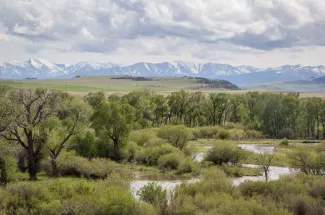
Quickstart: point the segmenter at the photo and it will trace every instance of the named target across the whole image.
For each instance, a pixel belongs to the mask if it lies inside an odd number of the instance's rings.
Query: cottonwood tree
[[[49,140],[48,149],[51,162],[52,170],[52,177],[58,177],[57,159],[61,152],[64,148],[69,142],[72,137],[80,132],[85,129],[91,113],[91,109],[86,103],[80,100],[70,96],[66,94],[62,94],[63,99],[62,100],[60,108],[58,111],[59,112],[44,124],[43,128],[47,129],[49,133]]]
[[[0,118],[1,116],[0,125],[0,136],[8,141],[17,143],[26,150],[27,158],[27,167],[30,180],[36,180],[40,160],[42,157],[43,150],[48,138],[48,134],[42,126],[47,125],[43,123],[56,114],[59,108],[61,101],[61,97],[58,91],[46,89],[26,90],[20,89],[18,90],[8,90],[0,95]]]
[[[125,144],[130,131],[131,130],[135,120],[135,109],[128,104],[123,104],[116,102],[103,102],[96,108],[92,118],[91,116],[92,126],[96,132],[99,136],[106,137],[110,138],[113,142],[113,154],[111,158],[119,162],[122,158],[120,150]]]

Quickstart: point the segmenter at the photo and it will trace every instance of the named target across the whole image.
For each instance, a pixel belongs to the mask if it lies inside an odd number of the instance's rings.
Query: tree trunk
[[[52,173],[52,177],[58,177],[59,175],[58,167],[57,164],[56,159],[51,159]]]
[[[112,156],[114,156],[114,160],[118,161],[122,160],[121,159],[120,151],[118,145],[118,141],[119,140],[115,139],[113,141],[113,151],[114,155]]]
[[[265,176],[265,181],[267,182],[269,178],[268,172],[269,172],[268,168],[267,167],[263,167]]]
[[[0,185],[6,185],[8,182],[6,167],[6,163],[4,159],[2,158],[0,158]]]
[[[28,155],[28,166],[29,180],[33,181],[37,180],[37,174],[38,168],[37,159],[34,152],[30,152],[29,150]]]

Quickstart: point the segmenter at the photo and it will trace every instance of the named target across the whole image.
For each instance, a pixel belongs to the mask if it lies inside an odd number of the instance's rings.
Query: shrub
[[[243,140],[245,138],[245,134],[244,130],[238,129],[232,129],[228,132],[230,133],[229,138],[232,140],[238,140],[236,141]]]
[[[207,126],[205,127],[201,127],[194,130],[193,129],[193,134],[196,139],[211,139],[215,137],[218,133],[219,127],[217,126]]]
[[[74,138],[74,142],[75,144],[74,149],[75,149],[77,154],[84,157],[93,157],[98,156],[97,151],[97,140],[95,134],[93,130],[88,130],[82,134],[79,135]]]
[[[141,207],[142,204],[137,203],[133,196],[128,190],[128,188],[116,183],[112,180],[101,181],[99,182],[71,179],[64,178],[66,179],[60,179],[32,182],[10,183],[6,189],[0,189],[1,198],[0,205],[0,214],[2,210],[6,214],[47,214],[51,215],[62,214],[98,214],[121,215],[143,214],[144,215],[149,213],[152,214],[152,209],[145,207]]]
[[[296,134],[295,133],[292,129],[286,128],[284,129],[283,129],[279,132],[278,137],[278,138],[282,139],[284,138],[291,139],[295,139]]]
[[[136,143],[131,141],[130,143],[129,141],[123,150],[122,153],[122,157],[128,161],[130,162],[134,161],[136,154],[136,153],[140,148]]]
[[[180,153],[173,153],[169,154],[163,155],[159,158],[158,163],[158,165],[160,169],[175,170],[177,169],[181,162],[181,159],[184,159]]]
[[[166,140],[174,146],[182,150],[186,145],[188,141],[192,139],[192,134],[191,130],[186,127],[182,125],[178,125],[176,126],[162,126],[158,131],[158,137],[159,137]]]
[[[254,130],[247,130],[246,129],[245,134],[246,139],[261,139],[265,137],[263,135],[262,132]]]
[[[199,174],[199,165],[198,163],[191,160],[187,158],[188,159],[182,159],[177,169],[177,173],[180,174],[193,173],[193,175],[195,175]]]
[[[156,204],[162,202],[166,202],[167,200],[167,191],[163,189],[162,188],[162,187],[153,182],[142,187],[137,193],[137,194],[142,201],[152,204]]]
[[[137,193],[137,194],[141,200],[147,203],[151,204],[155,206],[157,210],[156,214],[166,214],[167,202],[167,191],[162,188],[162,187],[158,185],[153,182],[154,183],[150,183],[141,188]]]
[[[139,163],[151,166],[155,166],[158,165],[158,160],[161,156],[172,153],[179,152],[179,150],[173,146],[169,144],[164,144],[162,145],[157,146],[153,147],[143,148],[142,149],[137,151],[136,154],[135,160]]]
[[[280,145],[284,146],[288,146],[289,144],[289,140],[286,138],[285,138],[281,140]]]
[[[88,159],[70,154],[62,154],[57,160],[58,168],[58,172],[60,176],[81,177],[92,179],[105,179],[109,175],[116,172],[120,174],[124,174],[123,170],[114,167],[114,163],[107,160],[99,158],[95,159],[88,160]],[[51,169],[50,162],[47,162],[42,165],[46,173],[50,176],[51,174]]]
[[[242,124],[230,122],[227,122],[224,126],[224,128],[229,129],[238,129],[243,130],[244,128],[244,126]]]
[[[219,138],[223,140],[226,139],[228,139],[230,135],[228,131],[224,129],[220,130],[219,129],[218,136]]]
[[[156,137],[155,133],[150,129],[143,129],[145,130],[132,131],[129,136],[129,138],[130,140],[135,142],[140,146],[144,146],[149,145],[150,141]]]
[[[244,158],[245,154],[240,148],[235,145],[225,144],[218,144],[213,148],[208,151],[205,157],[205,161],[209,161],[214,163],[215,164],[219,165],[226,164],[230,162],[234,165],[237,165],[240,160]]]
[[[310,203],[310,199],[307,198],[309,197],[303,196],[297,196],[291,199],[290,198],[290,202],[288,206],[289,211],[290,211],[294,214],[300,215],[301,214],[316,214],[314,213],[313,212],[313,208],[311,204]]]

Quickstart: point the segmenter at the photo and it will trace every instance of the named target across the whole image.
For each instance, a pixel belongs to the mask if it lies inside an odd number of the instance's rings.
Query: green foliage
[[[123,104],[115,102],[111,103],[107,102],[102,102],[95,110],[95,112],[92,117],[92,126],[95,130],[98,135],[102,138],[110,138],[113,142],[113,153],[111,158],[118,161],[122,159],[121,150],[125,145],[127,143],[127,139],[130,132],[135,119],[135,112],[134,108],[127,104]]]
[[[317,149],[317,148],[312,149],[307,146],[297,146],[288,156],[290,160],[291,167],[298,169],[303,173],[308,174],[319,175],[323,175],[325,170],[325,151],[318,149],[321,149],[321,147]]]
[[[244,158],[245,154],[240,148],[235,145],[229,144],[219,144],[217,145],[208,151],[205,157],[205,161],[213,162],[213,163],[218,165],[227,164],[230,162],[232,165],[236,165],[238,164],[240,160]]]
[[[215,137],[218,134],[219,128],[218,126],[204,126],[206,127],[201,127],[194,129],[193,130],[193,134],[195,138],[200,139],[211,139]]]
[[[166,214],[167,202],[167,191],[163,189],[162,188],[162,187],[158,185],[153,182],[154,183],[150,183],[141,188],[137,193],[138,197],[139,195],[140,200],[150,204],[154,205],[156,209],[156,213],[154,214]]]
[[[192,134],[191,130],[182,125],[178,125],[176,126],[162,126],[158,131],[158,132],[157,136],[161,138],[166,140],[174,146],[182,150],[186,145],[188,141],[192,139]]]
[[[117,171],[118,169],[114,163],[105,159],[96,158],[90,159],[91,160],[82,157],[76,156],[70,153],[66,153],[61,156],[57,159],[58,169],[58,173],[60,176],[71,177],[79,177],[91,179],[103,179],[107,178],[111,174],[116,173],[124,175],[127,174],[123,170]],[[49,162],[44,162],[43,167],[44,171],[49,175],[51,175],[51,168]]]
[[[295,139],[296,134],[295,133],[292,129],[288,128],[284,128],[286,129],[282,129],[281,132],[280,130],[278,136],[277,137],[281,139],[285,139],[283,138],[290,139]]]
[[[161,156],[172,153],[180,153],[179,149],[178,149],[173,146],[169,144],[164,144],[160,145],[152,147],[142,148],[136,152],[136,156],[135,158],[138,163],[145,164],[151,166],[156,166],[158,165],[158,161]]]
[[[182,159],[184,159],[180,153],[170,153],[172,154],[167,154],[162,156],[159,158],[158,163],[159,168],[163,169],[172,170],[176,170],[180,164]]]
[[[77,154],[84,157],[93,157],[98,156],[98,151],[97,144],[98,146],[98,141],[96,137],[95,132],[92,130],[86,130],[85,132],[76,136],[73,140],[73,141],[75,144],[75,146],[73,147],[76,151]]]
[[[151,145],[152,140],[156,138],[155,132],[151,129],[142,129],[144,130],[140,130],[132,131],[129,138],[130,140],[135,142],[140,146],[146,146]]]
[[[128,190],[116,180],[110,180],[98,182],[91,182],[83,180],[65,179],[57,179],[55,180],[48,180],[45,182],[34,182],[31,187],[31,182],[21,182],[13,184],[9,184],[6,190],[0,190],[2,200],[0,204],[0,211],[6,214],[79,214],[108,214],[112,215],[145,214],[153,210],[147,207],[142,207],[142,203],[137,203]]]
[[[105,100],[105,96],[103,92],[94,93],[90,92],[87,96],[85,96],[84,100],[88,102],[87,103],[95,109],[96,108]]]
[[[153,204],[167,203],[167,192],[160,186],[152,182],[147,185],[143,186],[137,193],[137,194],[141,200],[148,203]]]
[[[223,129],[221,130],[219,130],[218,134],[218,138],[222,139],[223,140],[228,139],[230,135],[230,134],[227,130]]]
[[[260,139],[264,138],[263,134],[259,131],[253,130],[247,130],[246,129],[245,134],[246,139]]]
[[[280,145],[284,146],[288,146],[289,145],[289,141],[286,137],[280,141]]]
[[[246,139],[245,138],[245,131],[241,129],[236,129],[236,128],[234,129],[230,129],[229,132],[229,139],[238,141]]]
[[[185,158],[184,160],[183,158],[178,166],[177,171],[178,174],[184,174],[191,173],[193,175],[198,175],[200,170],[200,167],[198,163],[188,158]]]

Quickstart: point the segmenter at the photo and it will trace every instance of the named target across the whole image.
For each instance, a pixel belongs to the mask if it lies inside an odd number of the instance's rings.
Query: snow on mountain
[[[228,64],[210,63],[197,63],[181,61],[154,63],[141,62],[126,66],[121,66],[111,63],[101,63],[93,61],[85,61],[70,65],[62,64],[55,64],[47,60],[41,59],[30,59],[20,63],[0,62],[0,78],[16,79],[33,78],[72,78],[78,76],[98,76],[121,75],[144,76],[160,77],[165,76],[183,76],[202,77],[214,79],[224,79],[232,82],[236,84],[249,83],[256,83],[282,81],[290,81],[306,79],[313,77],[317,78],[325,75],[325,66],[283,65],[285,66],[270,68],[257,68],[245,65],[241,66],[233,66]]]

